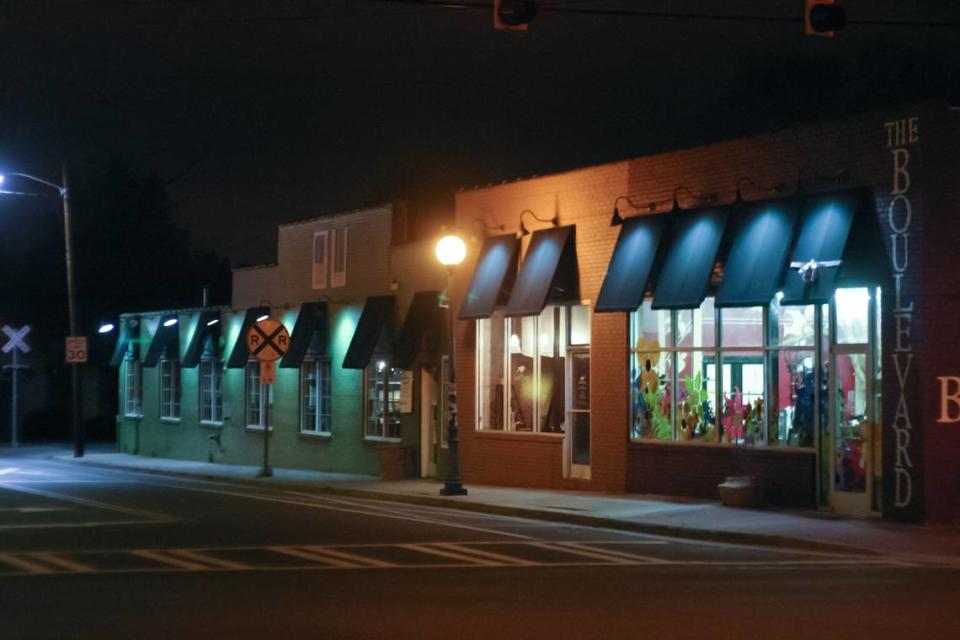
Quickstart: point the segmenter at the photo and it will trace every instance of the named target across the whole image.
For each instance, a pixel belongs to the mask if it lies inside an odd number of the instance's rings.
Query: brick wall
[[[814,451],[763,449],[755,449],[714,445],[696,445],[650,442],[629,443],[627,491],[655,495],[674,495],[712,499],[718,499],[717,485],[730,476],[754,476],[764,479],[766,497],[769,502],[777,505],[808,508],[815,507],[815,484],[816,462]]]
[[[633,211],[621,201],[620,210],[623,215],[647,214],[646,203],[657,203],[656,212],[669,211],[675,193],[684,209],[697,205],[687,192],[716,195],[719,202],[733,202],[738,183],[746,201],[774,197],[768,188],[780,185],[785,196],[795,192],[799,176],[805,176],[807,192],[860,186],[872,188],[879,224],[885,239],[890,230],[886,214],[891,200],[891,153],[887,146],[887,122],[919,116],[932,141],[946,111],[937,105],[920,105],[685,150],[634,159],[463,192],[456,195],[456,220],[460,229],[477,229],[476,218],[515,231],[521,211],[528,208],[544,219],[557,214],[561,225],[576,224],[581,298],[595,302],[619,231],[608,225],[616,197],[628,194],[643,210]],[[581,485],[592,489],[617,491],[636,486],[637,471],[631,467],[642,459],[628,450],[627,314],[595,314],[592,318],[592,480]],[[464,475],[503,485],[535,481],[546,487],[562,483],[562,463],[558,446],[524,442],[525,434],[511,434],[512,441],[475,434],[474,322],[460,322],[457,331]],[[929,207],[923,165],[918,161],[911,178],[918,195],[913,203],[912,268],[899,280],[904,292],[916,298],[913,314],[913,366],[920,372],[910,384],[909,405],[918,443],[935,424],[928,392],[932,377],[927,365],[932,335],[947,336],[942,326],[936,335],[925,319],[938,302],[920,299],[922,282],[938,270],[935,261],[956,251],[955,233],[943,235],[934,258],[925,250],[924,219],[950,220],[948,207]],[[891,307],[885,305],[883,342],[884,454],[890,456],[889,424],[896,411],[896,373],[886,348],[893,343]],[[457,287],[457,306],[462,300],[481,239],[475,238]],[[669,452],[671,460],[690,455],[683,474],[698,474],[697,465],[706,454],[722,460],[723,454]],[[711,486],[714,496],[718,467],[704,468],[701,488]],[[952,434],[941,452],[930,459],[937,462],[948,456],[958,459]],[[808,501],[808,494],[784,486],[783,493],[792,504]],[[948,492],[930,509],[943,510],[952,493]],[[956,276],[938,280],[958,291]],[[531,229],[545,226],[526,216],[523,222]],[[948,323],[955,314],[941,315],[941,323]],[[952,471],[954,492],[960,475]],[[942,354],[945,345],[936,344]]]

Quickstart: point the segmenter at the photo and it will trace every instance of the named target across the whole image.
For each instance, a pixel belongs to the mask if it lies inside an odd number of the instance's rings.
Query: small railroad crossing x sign
[[[246,339],[248,348],[251,354],[259,360],[270,362],[280,359],[288,351],[290,340],[289,331],[278,321],[268,318],[257,322],[251,326],[247,333]]]
[[[7,341],[2,348],[2,353],[9,353],[15,349],[25,354],[31,350],[29,345],[26,340],[26,336],[30,333],[31,329],[30,325],[25,325],[16,330],[8,325],[3,325],[2,332],[7,336]]]

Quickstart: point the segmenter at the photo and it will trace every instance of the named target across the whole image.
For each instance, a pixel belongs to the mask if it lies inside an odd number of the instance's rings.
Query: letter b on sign
[[[956,423],[960,422],[960,377],[956,376],[939,376],[938,379],[940,383],[940,414],[937,420],[938,423]]]

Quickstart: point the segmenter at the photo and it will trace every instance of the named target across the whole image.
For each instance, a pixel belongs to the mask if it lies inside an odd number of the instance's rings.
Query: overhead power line
[[[558,4],[538,4],[536,8],[538,14],[551,13],[596,16],[604,16],[675,20],[759,23],[803,23],[804,17],[800,11],[796,16],[743,13],[713,13],[661,11],[652,11],[579,6],[566,6]],[[960,20],[911,20],[865,19],[850,18],[846,21],[848,25],[894,27],[960,27]],[[370,2],[442,7],[452,9],[464,9],[492,11],[493,2],[454,2],[443,0],[370,0]]]

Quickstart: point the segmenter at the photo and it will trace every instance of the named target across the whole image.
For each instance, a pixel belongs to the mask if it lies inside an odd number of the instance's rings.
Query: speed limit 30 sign
[[[65,340],[66,363],[71,364],[79,364],[88,362],[88,342],[86,336],[67,336]]]

